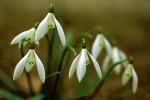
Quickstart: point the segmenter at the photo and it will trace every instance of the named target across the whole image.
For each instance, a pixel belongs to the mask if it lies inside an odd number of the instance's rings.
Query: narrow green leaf
[[[47,76],[46,79],[57,75],[61,73],[62,72],[56,71],[58,72],[55,72]]]
[[[0,80],[7,86],[11,89],[15,91],[16,89],[17,91],[17,88],[12,80],[0,69]]]
[[[70,46],[72,44],[73,36],[71,35],[73,35],[71,31],[70,31],[66,33],[69,33],[67,34],[66,35],[66,46]]]
[[[15,95],[12,93],[6,90],[2,89],[0,89],[0,97],[7,100],[22,100],[24,99],[20,97],[16,95]]]
[[[37,95],[32,97],[31,97],[26,100],[41,100],[45,97],[42,95]]]
[[[98,76],[93,78],[94,79],[90,79],[88,78],[92,75],[91,74],[90,72],[87,72],[86,76],[84,78],[81,82],[82,83],[77,83],[76,86],[75,95],[75,99],[82,98],[80,97],[85,97],[92,93],[97,86],[99,84],[100,80]]]

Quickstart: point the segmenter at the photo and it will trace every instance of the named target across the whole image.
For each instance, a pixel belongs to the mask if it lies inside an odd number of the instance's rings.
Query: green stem
[[[54,85],[52,89],[52,91],[51,100],[54,100],[56,96],[57,89],[60,78],[60,75],[57,75],[55,81],[54,80]],[[65,56],[67,51],[69,50],[67,49],[65,49],[62,54],[61,58],[57,71],[61,72],[62,68],[62,66],[63,60]]]
[[[32,80],[30,74],[25,71],[26,77],[27,75],[27,80],[29,88],[30,94],[32,96],[34,96],[34,92],[32,86]],[[23,44],[21,44],[21,54],[22,58],[25,56],[23,48]]]
[[[47,76],[51,74],[51,69],[52,63],[51,65],[52,61],[51,63],[52,59],[52,57],[53,51],[52,51],[54,43],[55,34],[54,31],[56,30],[52,30],[52,33],[51,38],[50,40],[47,34],[45,37],[47,41],[48,49],[48,57],[47,61],[46,76]],[[45,93],[45,99],[50,99],[51,97],[50,93],[51,95],[51,89],[53,84],[53,80],[51,79],[47,79],[45,83],[44,82],[44,86],[43,84],[42,87],[41,91],[44,95]]]
[[[125,59],[125,60],[120,61],[112,65],[105,75],[104,75],[99,84],[96,88],[92,94],[87,97],[84,97],[83,100],[93,100],[95,96],[96,96],[100,89],[103,85],[105,81],[109,76],[113,69],[118,65],[128,60],[129,59]],[[80,98],[79,97],[79,99],[80,99]]]
[[[51,64],[52,55],[53,51],[52,53],[52,48],[54,43],[52,42],[54,42],[54,38],[55,34],[54,35],[54,30],[53,30],[51,38],[51,41],[48,37],[48,35],[46,35],[47,42],[48,46],[48,55],[47,68],[47,75],[51,74],[50,73],[51,67],[50,68]]]

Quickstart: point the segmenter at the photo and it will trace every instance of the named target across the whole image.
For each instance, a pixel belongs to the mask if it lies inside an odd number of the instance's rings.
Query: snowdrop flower
[[[124,85],[128,83],[128,82],[131,78],[132,76],[132,90],[134,94],[137,90],[138,86],[138,78],[136,73],[133,67],[133,64],[128,64],[128,67],[127,65],[126,69],[123,74],[122,79],[122,85]]]
[[[111,49],[112,49],[110,44],[108,40],[106,39],[104,35],[100,34],[98,34],[94,42],[92,47],[92,51],[91,51],[93,56],[97,59],[101,52],[103,48],[106,48],[107,54],[110,55],[111,55]]]
[[[14,38],[11,42],[11,45],[15,44],[19,44],[19,48],[21,44],[24,43],[26,43],[24,45],[27,43],[34,43],[35,42],[35,38],[34,38],[36,30],[36,28],[34,27],[30,29],[21,33]],[[38,40],[35,44],[39,45],[37,44],[39,44]]]
[[[58,34],[63,45],[64,46],[65,46],[66,38],[65,40],[65,35],[62,27],[56,18],[54,14],[54,7],[53,9],[52,4],[49,12],[47,15],[42,21],[39,25],[36,32],[35,37],[35,41],[38,41],[42,38],[48,33],[49,29],[52,29],[57,28]]]
[[[91,60],[93,63],[96,71],[100,79],[102,78],[102,73],[99,65],[95,58],[87,51],[86,47],[83,47],[80,54],[74,59],[71,65],[71,67],[69,71],[69,78],[73,78],[72,77],[76,70],[77,77],[79,82],[81,82],[81,81],[85,75],[86,71],[86,67],[88,62],[89,62],[89,60],[88,56],[90,56]]]
[[[116,47],[113,47],[112,52],[112,59],[113,63],[116,63],[123,60],[127,58],[125,53]],[[124,64],[120,64],[115,67],[114,70],[116,73],[117,74],[119,74],[121,71],[123,65],[125,68],[126,64],[127,63],[122,63]]]
[[[36,64],[37,65],[37,69],[40,79],[42,82],[43,84],[45,81],[45,73],[44,66],[39,58],[36,53],[34,49],[30,49],[26,55],[19,61],[15,68],[13,76],[13,80],[14,80],[18,79],[21,75],[25,67],[25,70],[28,72],[30,72],[34,65]]]
[[[104,73],[107,72],[108,68],[109,68],[109,64],[112,64],[110,63],[111,59],[111,55],[109,55],[107,54],[104,58],[102,62],[102,70]]]

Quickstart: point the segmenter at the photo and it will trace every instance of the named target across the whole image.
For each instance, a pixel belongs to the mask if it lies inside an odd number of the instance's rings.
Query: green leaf
[[[0,69],[0,80],[7,86],[11,89],[15,91],[17,90],[17,88],[12,80]]]
[[[8,100],[22,100],[24,99],[20,97],[16,95],[15,95],[8,91],[3,89],[0,89],[0,97],[5,99]]]
[[[99,78],[95,78],[93,81],[89,81],[88,83],[88,81],[84,82],[78,84],[76,91],[76,97],[75,95],[76,98],[85,97],[92,93],[92,92],[98,84],[99,84],[100,80]]]
[[[98,76],[96,74],[91,76],[91,73],[89,69],[87,69],[87,72],[85,76],[81,82],[80,83],[78,82],[76,83],[75,94],[75,99],[78,99],[82,97],[85,97],[92,93],[97,86],[99,84],[100,80]],[[93,76],[94,76],[93,78],[89,78]],[[90,67],[89,65],[88,67]]]
[[[69,31],[68,33],[67,31],[66,38],[66,46],[70,46],[71,45],[73,41],[72,42],[73,38],[73,35],[71,31]]]
[[[26,100],[41,100],[45,97],[42,95],[37,95],[32,97],[31,97],[28,99]]]
[[[55,72],[47,76],[46,79],[52,77],[61,73],[62,72],[56,71],[58,72]]]

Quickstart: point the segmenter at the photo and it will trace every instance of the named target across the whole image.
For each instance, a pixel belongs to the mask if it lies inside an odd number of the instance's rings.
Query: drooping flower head
[[[79,82],[81,82],[86,73],[86,68],[87,64],[89,61],[88,55],[89,57],[90,55],[91,60],[93,63],[96,71],[100,79],[102,78],[102,73],[99,65],[95,58],[87,51],[86,47],[85,40],[83,40],[83,46],[81,51],[82,52],[78,54],[78,55],[73,61],[70,68],[69,73],[69,78],[73,78],[72,77],[76,70],[77,77]]]
[[[104,35],[102,34],[98,34],[96,37],[96,38],[92,46],[92,51],[91,52],[93,56],[97,59],[98,57],[101,53],[104,48],[105,48],[107,54],[106,55],[103,61],[102,65],[102,69],[105,73],[108,67],[108,65],[111,59],[112,53],[112,49],[111,45]]]
[[[127,56],[126,55],[122,50],[115,46],[115,47],[112,48],[112,52],[111,56],[107,55],[106,56],[103,61],[103,71],[106,72],[108,70],[109,64],[114,64],[126,59],[127,59]],[[126,64],[128,63],[124,62],[120,64],[115,67],[114,70],[116,74],[119,74],[124,67],[128,65]]]
[[[117,47],[113,47],[112,52],[112,59],[113,63],[116,63],[123,60],[127,58],[126,54],[118,48]],[[127,65],[122,65],[126,63],[124,63],[122,64],[120,64],[116,66],[114,70],[116,73],[117,74],[119,74],[120,73],[122,68],[124,68],[122,67]]]
[[[108,55],[111,55],[111,49],[112,49],[110,44],[108,40],[107,40],[103,34],[99,34],[97,35],[92,47],[92,51],[91,52],[93,56],[97,59],[101,52],[103,48],[105,48]]]
[[[126,85],[131,78],[132,76],[132,90],[134,94],[137,90],[138,86],[138,78],[135,70],[133,66],[134,65],[129,63],[124,72],[122,78],[122,85]]]
[[[39,45],[39,43],[37,40],[35,43],[35,35],[36,29],[38,24],[34,25],[34,27],[26,31],[22,32],[18,35],[11,41],[11,45],[18,44],[19,44],[19,48],[21,44],[27,45],[25,44],[30,43],[31,44],[35,44]]]
[[[65,46],[66,41],[64,32],[62,27],[56,18],[54,14],[54,9],[52,5],[51,6],[47,15],[41,22],[38,27],[35,35],[35,41],[39,41],[42,37],[43,38],[48,32],[50,28],[51,30],[55,28],[57,29],[58,33],[59,36],[63,46]]]
[[[14,80],[18,79],[21,75],[25,67],[26,72],[30,72],[34,65],[35,66],[36,64],[37,68],[37,69],[40,79],[42,82],[43,84],[45,81],[45,73],[44,66],[39,58],[36,53],[34,49],[30,49],[26,55],[19,61],[15,68],[13,76],[13,80]]]

